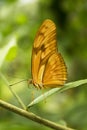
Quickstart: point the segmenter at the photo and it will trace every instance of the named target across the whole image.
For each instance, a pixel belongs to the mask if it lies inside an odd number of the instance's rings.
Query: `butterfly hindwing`
[[[59,85],[63,85],[65,83],[66,79],[66,67],[63,59],[60,53],[57,54],[55,53],[52,55],[51,56],[48,60],[47,64],[46,64],[43,78],[43,82],[44,86],[49,87],[58,87]]]

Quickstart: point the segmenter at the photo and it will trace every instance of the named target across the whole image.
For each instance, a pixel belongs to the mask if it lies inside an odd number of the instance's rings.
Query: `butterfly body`
[[[37,34],[35,38],[32,52],[32,81],[35,87],[39,88],[50,87],[56,87],[60,86],[64,84],[67,78],[67,71],[65,63],[61,55],[58,51],[57,48],[56,31],[56,27],[53,21],[52,21],[48,19],[44,21],[39,30],[37,33]]]

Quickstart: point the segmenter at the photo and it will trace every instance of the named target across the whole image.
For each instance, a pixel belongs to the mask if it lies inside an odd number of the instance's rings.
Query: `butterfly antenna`
[[[22,80],[12,84],[9,84],[9,86],[11,86],[15,85],[24,81],[28,81],[28,79],[24,79]]]

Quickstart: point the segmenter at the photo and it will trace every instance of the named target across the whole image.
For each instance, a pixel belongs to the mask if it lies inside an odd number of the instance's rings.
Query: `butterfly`
[[[55,88],[53,87],[63,86],[65,82],[67,79],[67,68],[63,59],[62,55],[58,52],[57,45],[56,31],[56,27],[55,23],[51,20],[50,19],[46,19],[42,24],[39,29],[36,35],[33,46],[32,53],[31,69],[32,73],[32,80],[29,82],[31,83],[37,88],[41,88],[39,89],[46,88]]]

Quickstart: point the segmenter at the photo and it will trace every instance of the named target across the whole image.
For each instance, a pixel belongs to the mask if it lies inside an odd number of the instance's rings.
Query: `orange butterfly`
[[[63,59],[61,55],[58,51],[57,48],[56,31],[56,26],[53,21],[52,21],[48,19],[44,21],[36,35],[34,42],[32,53],[32,77],[33,79],[29,82],[32,83],[37,88],[42,88],[47,87],[45,88],[52,87],[57,87],[64,84],[67,78],[67,71],[66,66]]]

